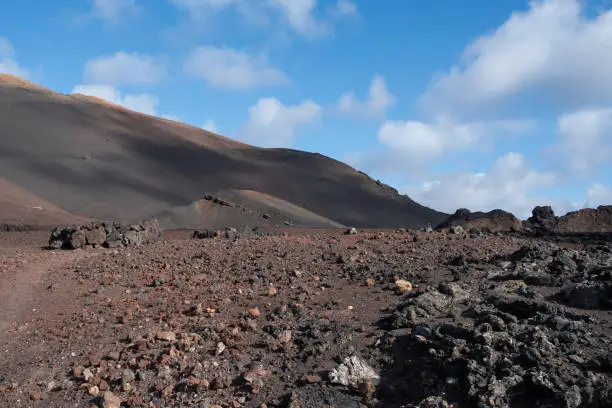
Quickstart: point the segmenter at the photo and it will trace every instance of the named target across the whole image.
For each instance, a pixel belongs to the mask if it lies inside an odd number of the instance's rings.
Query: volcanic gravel
[[[147,246],[117,249],[89,249],[73,251],[88,254],[47,272],[41,283],[41,293],[27,305],[40,308],[42,313],[12,328],[0,357],[0,406],[200,407],[612,407],[612,246],[609,242],[565,245],[541,240],[496,235],[407,232],[359,232],[354,235],[311,231],[306,233],[231,239],[192,239],[186,234],[168,235],[166,241]]]

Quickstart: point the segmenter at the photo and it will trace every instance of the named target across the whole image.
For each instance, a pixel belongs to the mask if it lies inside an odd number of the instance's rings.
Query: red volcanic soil
[[[498,406],[606,406],[612,403],[610,265],[612,257],[609,243],[575,245],[570,249],[541,240],[489,235],[476,236],[440,233],[363,231],[347,236],[342,230],[301,230],[297,233],[237,239],[188,239],[188,231],[168,231],[164,242],[142,247],[53,251],[42,249],[48,236],[40,232],[0,232],[0,406],[31,407],[100,406],[110,407],[189,406],[252,407],[320,407],[332,405],[351,407],[476,407],[494,400]]]

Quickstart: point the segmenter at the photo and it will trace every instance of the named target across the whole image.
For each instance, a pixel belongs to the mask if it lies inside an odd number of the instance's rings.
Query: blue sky
[[[390,184],[419,202],[447,212],[463,206],[477,211],[504,208],[524,218],[534,205],[549,204],[559,213],[585,206],[612,203],[612,4],[606,0],[502,0],[404,0],[59,0],[53,1],[23,0],[0,5],[0,72],[15,74],[62,93],[80,92],[101,97],[141,112],[179,120],[260,146],[294,148],[323,153],[346,162]]]

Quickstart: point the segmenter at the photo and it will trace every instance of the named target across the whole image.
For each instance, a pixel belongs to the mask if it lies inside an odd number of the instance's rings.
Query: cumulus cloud
[[[209,119],[202,125],[202,128],[206,130],[214,133],[218,133],[218,130],[213,120]]]
[[[78,85],[73,89],[72,93],[77,93],[89,96],[93,96],[126,108],[135,111],[150,115],[157,115],[157,109],[159,101],[155,96],[148,94],[130,94],[122,95],[115,87],[108,85]]]
[[[447,174],[437,179],[423,183],[419,186],[407,188],[405,192],[418,202],[439,210],[447,212],[453,212],[460,207],[485,211],[500,208],[507,210],[522,218],[527,217],[534,206],[543,204],[548,201],[531,194],[542,188],[549,187],[558,182],[558,177],[553,173],[533,170],[521,154],[511,152],[497,159],[486,172],[478,173],[457,172]]]
[[[260,21],[263,16],[269,15],[271,11],[277,11],[290,28],[299,35],[310,38],[321,37],[332,32],[332,20],[355,15],[358,11],[355,3],[349,0],[339,0],[329,10],[333,12],[326,18],[317,16],[319,6],[317,0],[261,0],[257,1],[245,0],[170,0],[176,7],[186,10],[194,19],[230,8],[235,8],[244,19],[253,21]]]
[[[126,84],[140,85],[157,83],[166,75],[166,67],[164,62],[159,59],[145,54],[131,53],[120,52],[107,56],[103,56],[87,61],[84,70],[84,81],[88,83],[113,85]]]
[[[285,106],[277,98],[260,98],[257,103],[249,108],[248,119],[247,123],[237,132],[237,138],[247,143],[253,144],[262,147],[290,147],[298,127],[315,122],[320,116],[322,112],[322,108],[313,101],[307,100],[298,105]]]
[[[344,93],[339,99],[337,105],[339,111],[344,114],[374,116],[379,116],[384,115],[387,109],[396,103],[396,99],[389,91],[386,86],[384,78],[379,75],[375,75],[370,85],[367,99],[363,102],[358,100],[353,92]]]
[[[269,65],[265,57],[257,57],[249,55],[245,52],[225,47],[221,48],[210,46],[201,46],[192,51],[185,63],[185,69],[187,73],[195,77],[203,79],[213,86],[234,90],[243,90],[267,86],[275,86],[287,84],[290,80],[283,72]]]
[[[15,58],[15,52],[13,47],[11,43],[5,37],[0,37],[0,74],[8,74],[18,76],[24,78],[29,77],[29,72],[25,68],[21,67]]]
[[[612,158],[612,108],[602,108],[598,109],[585,109],[563,115],[559,118],[558,124],[558,128],[561,139],[561,147],[562,151],[569,159],[574,170],[583,172],[602,164],[609,163]]]
[[[560,106],[575,106],[579,104],[596,104],[610,99],[612,92],[612,52],[612,9],[593,16],[587,15],[579,0],[533,0],[527,11],[513,13],[507,21],[491,34],[480,37],[465,49],[461,63],[435,80],[419,102],[427,111],[452,115],[478,113],[481,109],[528,91]]]
[[[463,150],[475,147],[479,143],[487,136],[492,138],[510,134],[520,134],[533,129],[534,125],[531,120],[507,120],[503,121],[475,122],[458,124],[450,121],[442,121],[435,123],[426,123],[418,121],[387,121],[383,123],[378,132],[378,140],[391,149],[404,155],[408,159],[424,163],[437,158],[450,151]]]
[[[595,183],[589,187],[588,191],[586,207],[590,207],[595,208],[600,205],[612,205],[612,188],[599,183]]]
[[[93,17],[101,19],[111,23],[117,23],[124,16],[136,13],[139,9],[135,0],[90,0],[91,6],[91,14]]]

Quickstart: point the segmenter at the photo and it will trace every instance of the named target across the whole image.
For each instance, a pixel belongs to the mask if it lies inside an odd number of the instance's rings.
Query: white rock
[[[219,342],[216,347],[216,355],[220,355],[221,354],[225,351],[226,347],[226,346],[223,342]]]
[[[362,359],[357,356],[352,356],[344,359],[343,363],[330,372],[329,376],[330,382],[340,384],[347,386],[358,387],[360,383],[369,380],[375,380],[380,378],[378,374]]]
[[[83,372],[83,376],[86,382],[87,381],[88,381],[94,377],[94,375],[90,369],[88,368],[86,368]]]

